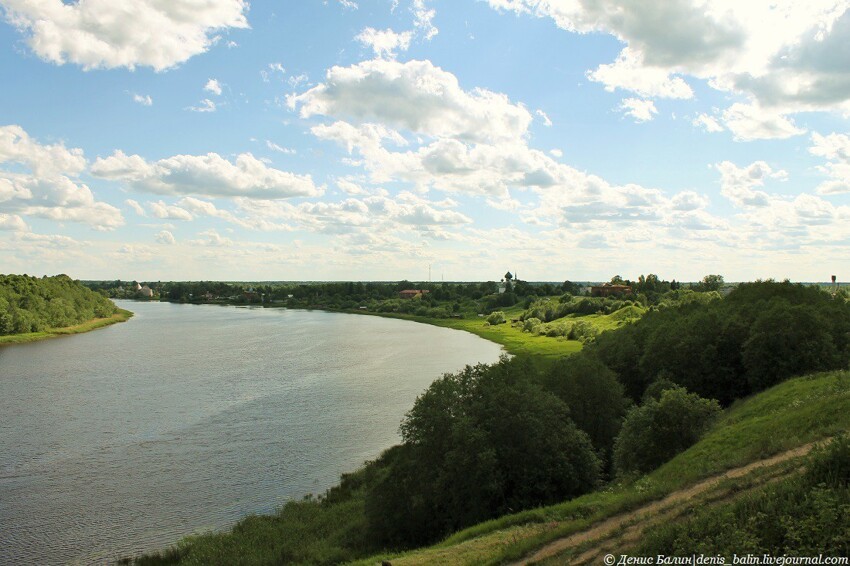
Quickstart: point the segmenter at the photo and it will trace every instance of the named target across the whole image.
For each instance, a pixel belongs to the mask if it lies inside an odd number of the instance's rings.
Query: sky
[[[428,280],[465,281],[498,280],[508,269],[526,281],[600,280],[654,273],[666,279],[695,281],[710,273],[735,281],[771,278],[803,281],[850,280],[850,1],[741,0],[643,2],[600,0],[162,0],[0,0],[0,273],[67,274],[77,279],[174,280]]]

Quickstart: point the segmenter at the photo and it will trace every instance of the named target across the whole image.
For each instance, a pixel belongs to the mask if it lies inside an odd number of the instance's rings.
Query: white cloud
[[[189,3],[152,0],[137,0],[128,3],[109,0],[87,0],[69,3],[58,0],[1,0],[7,21],[27,36],[27,44],[42,59],[58,64],[73,63],[86,69],[147,66],[159,71],[173,67],[209,49],[218,39],[217,32],[233,28],[249,28],[246,17],[247,3],[243,0],[202,0]]]
[[[432,40],[439,32],[438,28],[433,24],[433,20],[436,14],[435,10],[427,7],[427,0],[413,0],[412,9],[415,18],[414,25],[418,31],[422,34],[427,41]]]
[[[222,89],[220,84],[218,80],[210,78],[204,86],[204,90],[212,93],[217,96],[222,95]]]
[[[352,0],[338,0],[338,1],[344,8],[349,9],[357,10],[359,7],[357,3]]]
[[[543,122],[544,126],[549,127],[551,127],[553,124],[551,120],[546,113],[542,110],[539,109],[535,111],[535,114],[540,117]]]
[[[309,76],[303,73],[296,76],[290,76],[287,81],[290,87],[295,88],[303,84],[306,84],[309,80]]]
[[[562,158],[563,156],[563,151],[559,149],[555,148],[549,151],[549,154],[557,158]]]
[[[601,64],[595,71],[588,71],[587,75],[590,80],[602,83],[607,91],[612,92],[618,89],[628,90],[645,97],[654,97],[680,99],[688,99],[693,98],[693,92],[690,86],[680,77],[671,77],[670,71],[662,68],[646,66],[632,50],[625,47],[613,64]]]
[[[77,175],[85,169],[87,163],[80,148],[68,149],[61,143],[49,145],[40,144],[31,139],[21,126],[15,125],[0,126],[0,163],[9,162],[16,162],[27,166],[38,176],[61,174]]]
[[[763,161],[757,161],[743,169],[728,161],[724,161],[714,166],[721,173],[721,194],[727,198],[735,205],[739,207],[764,207],[769,205],[770,198],[768,194],[762,191],[755,190],[755,187],[762,187],[767,179],[784,179],[788,174],[782,170],[774,172],[770,166]]]
[[[807,131],[797,127],[792,120],[774,111],[762,108],[756,104],[735,103],[723,111],[722,118],[723,123],[733,134],[736,141],[748,141],[760,139],[784,139],[803,134]]]
[[[302,94],[287,97],[290,108],[300,108],[300,115],[305,118],[316,115],[335,116],[363,123],[376,120],[394,128],[405,128],[413,132],[435,136],[451,136],[470,141],[480,141],[516,138],[526,132],[533,117],[525,107],[511,103],[506,96],[482,89],[467,92],[461,89],[455,76],[435,66],[429,61],[411,61],[404,63],[387,60],[371,60],[349,67],[333,67],[327,73],[326,82]]]
[[[370,47],[377,57],[381,57],[394,58],[397,51],[405,51],[409,48],[413,34],[409,31],[397,33],[391,29],[381,30],[377,30],[370,27],[366,27],[354,38],[365,46]]]
[[[709,133],[716,133],[726,130],[715,118],[703,113],[696,117],[692,122],[693,126],[700,127]]]
[[[160,200],[161,201],[148,203],[148,206],[153,214],[156,218],[189,221],[193,220],[193,215],[186,210],[178,206],[173,205],[169,205]]]
[[[28,231],[28,227],[25,221],[19,215],[0,213],[0,230],[4,230],[21,232]]]
[[[152,106],[153,102],[151,95],[145,95],[133,94],[133,101],[143,106]]]
[[[35,141],[19,126],[0,126],[0,166],[8,163],[21,165],[30,171],[11,170],[0,167],[0,201],[5,211],[60,221],[83,222],[98,230],[111,230],[124,224],[123,217],[118,209],[108,204],[96,201],[94,195],[88,186],[75,179],[85,168],[86,162],[81,148],[67,149],[63,144],[43,145]]]
[[[717,0],[621,3],[615,0],[542,1],[538,0],[486,0],[495,9],[550,18],[562,29],[576,33],[602,32],[612,34],[626,45],[615,62],[601,65],[587,76],[604,84],[607,90],[622,88],[646,97],[692,98],[693,92],[681,77],[690,76],[707,82],[710,87],[744,97],[751,107],[743,121],[731,115],[733,132],[741,140],[787,137],[801,133],[786,116],[800,112],[818,110],[848,112],[850,106],[850,58],[845,47],[850,41],[850,14],[846,0],[825,0],[811,3],[789,0],[741,2],[736,0]],[[771,113],[771,118],[757,126],[750,124],[753,113]],[[733,115],[742,112],[740,107],[729,109]]]
[[[850,139],[847,135],[834,133],[825,136],[813,132],[811,139],[813,145],[808,149],[811,154],[825,158],[829,162],[818,168],[821,172],[828,176],[829,180],[822,183],[817,187],[817,192],[824,195],[850,192]]]
[[[216,103],[209,99],[204,99],[200,101],[199,106],[188,107],[187,110],[204,113],[209,112],[214,112],[218,109]]]
[[[146,216],[146,213],[143,207],[136,201],[132,199],[128,199],[124,202],[133,209],[135,213],[141,216]]]
[[[654,114],[658,113],[653,101],[649,100],[643,100],[635,98],[628,98],[623,100],[619,108],[625,115],[630,116],[637,122],[643,122],[650,121],[654,118]]]
[[[171,232],[166,230],[163,230],[156,234],[155,238],[157,242],[167,245],[173,245],[176,243],[176,239]]]
[[[269,140],[266,140],[266,146],[270,149],[277,152],[289,155],[293,155],[298,152],[294,149],[283,147]]]
[[[249,153],[240,154],[233,163],[214,153],[199,156],[189,155],[178,155],[150,163],[137,155],[128,156],[118,149],[110,157],[97,159],[91,168],[91,174],[102,178],[125,181],[133,189],[165,195],[192,194],[225,197],[244,196],[271,199],[321,195],[323,191],[314,185],[311,177],[293,174],[269,167]]]
[[[211,229],[198,233],[197,235],[199,239],[189,241],[193,244],[203,246],[218,247],[223,247],[230,246],[234,243],[231,239],[223,237],[215,230]]]

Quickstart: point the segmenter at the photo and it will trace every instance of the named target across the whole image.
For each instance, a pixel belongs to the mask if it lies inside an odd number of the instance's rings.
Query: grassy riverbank
[[[123,309],[119,309],[119,311],[110,317],[102,318],[96,318],[80,324],[61,328],[53,328],[38,332],[0,336],[0,345],[7,344],[17,344],[33,342],[50,338],[87,332],[108,326],[117,323],[124,322],[133,316],[133,312]]]
[[[540,357],[548,360],[552,360],[578,352],[582,349],[582,342],[575,340],[538,336],[527,332],[523,332],[521,327],[507,323],[495,325],[485,325],[484,318],[437,318],[397,313],[384,313],[361,310],[348,310],[339,312],[353,313],[412,321],[442,327],[466,331],[503,346],[506,352],[512,355],[520,355]],[[520,307],[512,307],[503,310],[508,320],[519,317],[525,310]]]

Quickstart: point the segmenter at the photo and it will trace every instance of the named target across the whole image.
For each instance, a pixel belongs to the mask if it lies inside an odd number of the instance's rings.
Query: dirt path
[[[684,510],[688,503],[718,487],[722,481],[745,476],[758,469],[771,467],[789,460],[806,455],[817,443],[810,443],[763,460],[729,470],[724,473],[701,481],[691,486],[671,493],[662,499],[648,504],[632,511],[614,516],[603,521],[586,530],[552,542],[541,548],[533,554],[514,564],[521,565],[536,563],[553,557],[571,548],[595,541],[602,541],[615,537],[620,541],[636,541],[645,528],[662,520],[674,517]],[[606,550],[603,545],[597,544],[594,548],[577,557],[572,563],[586,563]]]

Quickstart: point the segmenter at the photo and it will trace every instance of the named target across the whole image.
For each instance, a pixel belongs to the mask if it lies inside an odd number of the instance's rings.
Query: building
[[[417,297],[421,297],[429,293],[429,290],[403,290],[399,292],[399,299],[412,299]]]
[[[597,297],[606,297],[614,295],[632,295],[632,290],[631,286],[607,283],[599,286],[591,286],[591,295]]]
[[[153,296],[153,292],[151,288],[146,285],[142,286],[141,285],[137,291],[137,293],[140,295],[147,298],[152,298]]]

